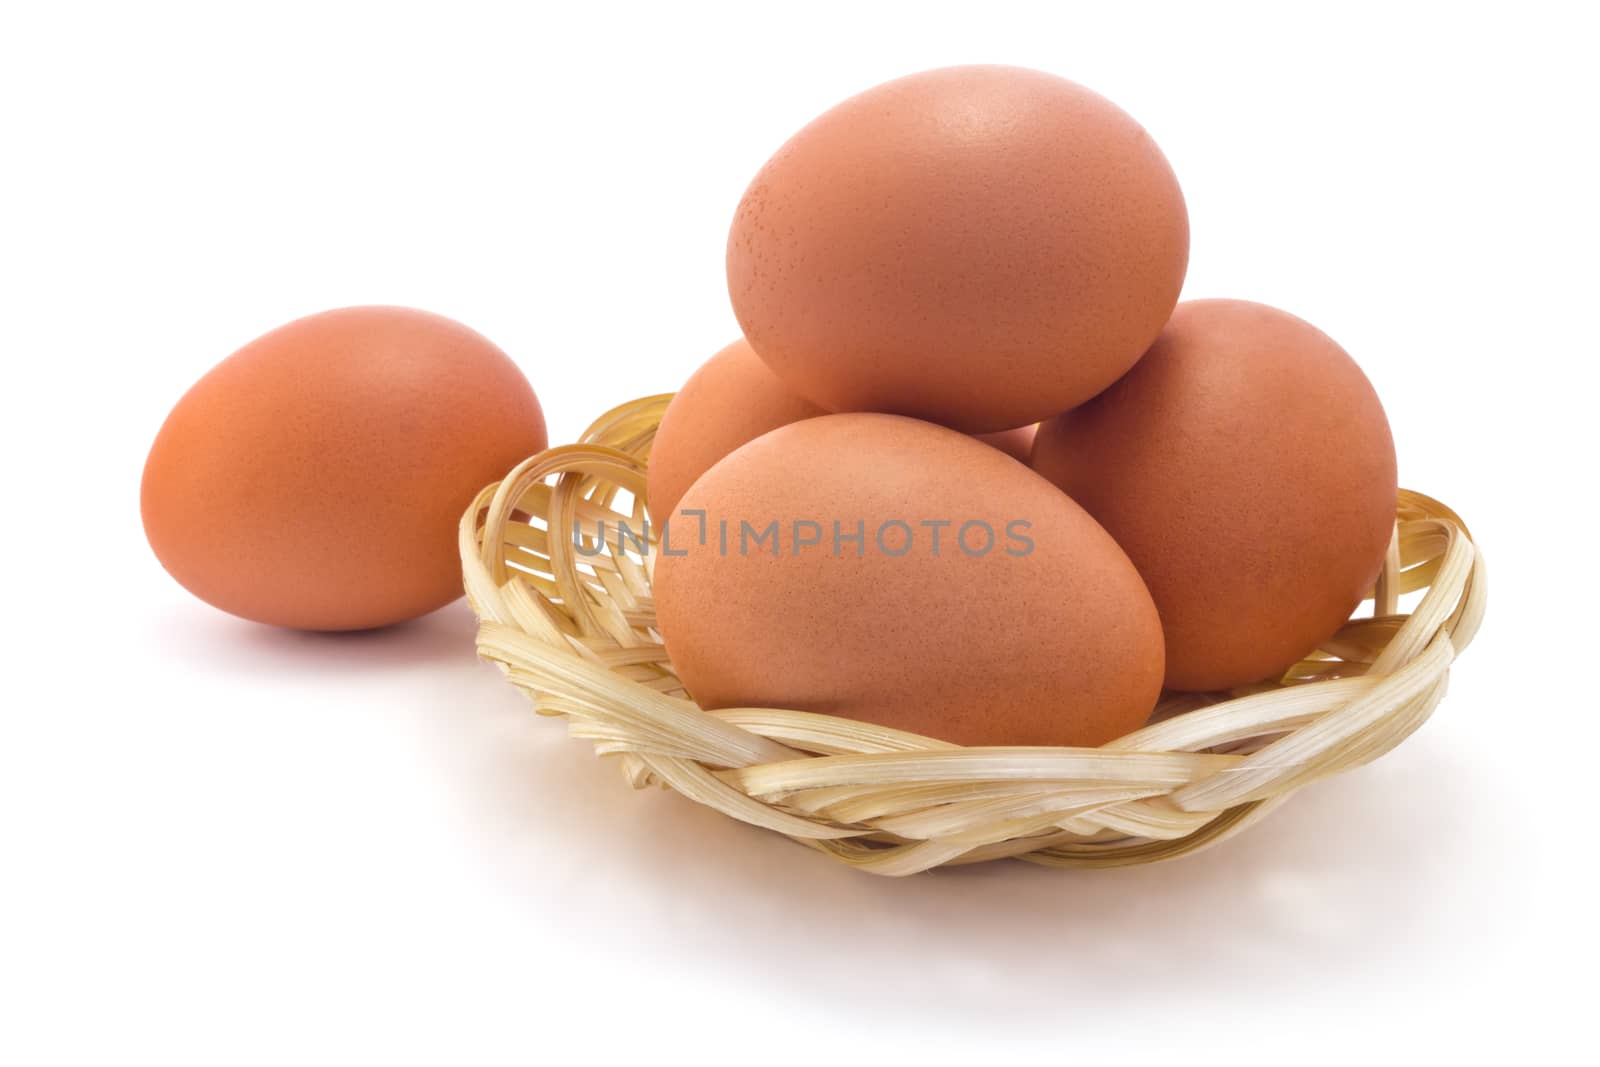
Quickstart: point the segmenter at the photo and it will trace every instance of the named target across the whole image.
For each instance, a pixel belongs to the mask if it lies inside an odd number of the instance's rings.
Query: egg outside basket
[[[862,870],[886,876],[1009,857],[1057,867],[1103,867],[1151,862],[1197,851],[1242,831],[1304,785],[1371,761],[1399,744],[1428,717],[1445,692],[1449,666],[1481,623],[1485,605],[1485,568],[1464,524],[1449,508],[1417,492],[1400,491],[1395,535],[1374,592],[1374,617],[1356,619],[1277,681],[1227,693],[1175,695],[1163,701],[1148,726],[1099,748],[966,748],[861,722],[811,713],[760,708],[703,711],[687,698],[654,628],[648,555],[617,535],[619,521],[636,533],[645,529],[645,463],[669,394],[627,403],[599,418],[577,443],[533,456],[478,496],[459,526],[466,593],[480,621],[477,649],[545,714],[566,716],[572,735],[592,740],[598,753],[615,756],[636,788],[657,782],[739,820],[772,830]],[[1397,613],[1399,595],[1427,590],[1409,616]]]

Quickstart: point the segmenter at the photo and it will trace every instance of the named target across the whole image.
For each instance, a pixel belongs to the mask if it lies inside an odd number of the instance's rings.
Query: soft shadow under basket
[[[460,535],[466,593],[480,621],[478,649],[545,714],[566,716],[573,735],[591,740],[599,754],[614,755],[635,787],[658,783],[744,822],[772,830],[862,870],[889,876],[1008,857],[1059,867],[1101,867],[1151,862],[1199,850],[1241,832],[1302,786],[1378,758],[1418,728],[1442,698],[1451,662],[1477,631],[1486,604],[1483,565],[1465,526],[1449,508],[1419,493],[1402,489],[1389,553],[1373,593],[1374,617],[1356,619],[1276,682],[1230,693],[1169,696],[1144,728],[1099,748],[969,748],[833,716],[776,709],[702,710],[687,698],[656,632],[648,565],[642,554],[574,542],[575,523],[592,540],[602,522],[645,528],[645,464],[668,395],[626,403],[598,419],[575,445],[553,448],[529,459],[482,492],[461,520]],[[1398,614],[1399,596],[1426,589],[1412,613]]]

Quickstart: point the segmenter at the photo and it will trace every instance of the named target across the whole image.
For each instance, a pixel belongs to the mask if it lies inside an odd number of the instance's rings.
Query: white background
[[[1595,700],[1592,688],[1596,85],[1587,33],[1557,9],[1224,8],[1102,4],[595,6],[562,14],[524,5],[6,5],[0,18],[0,353],[7,586],[0,782],[0,1059],[9,1063],[572,1062],[642,1053],[720,1060],[852,1059],[866,1052],[999,1064],[1020,1044],[1062,1060],[1087,1051],[1125,1062],[1382,1060],[1392,1053],[1519,1052],[1581,1038],[1592,1015]],[[743,185],[790,132],[842,96],[904,72],[965,60],[1044,67],[1096,87],[1136,115],[1163,145],[1187,191],[1194,234],[1187,294],[1274,302],[1321,325],[1360,359],[1388,404],[1406,484],[1440,496],[1469,519],[1493,568],[1489,620],[1434,720],[1392,756],[1303,796],[1240,840],[1173,865],[1093,874],[993,865],[897,881],[872,879],[658,791],[637,793],[472,657],[472,618],[461,603],[393,632],[334,638],[274,632],[215,613],[168,580],[143,543],[136,498],[144,453],[171,403],[212,364],[267,328],[316,309],[362,302],[411,303],[467,321],[510,351],[539,390],[557,442],[617,401],[671,388],[736,333],[721,274],[726,228]]]

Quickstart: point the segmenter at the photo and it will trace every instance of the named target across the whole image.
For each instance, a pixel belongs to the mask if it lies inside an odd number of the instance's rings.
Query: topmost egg
[[[1005,66],[964,66],[922,72],[869,89],[819,116],[787,142],[757,174],[738,207],[728,241],[727,272],[733,308],[751,345],[790,388],[830,410],[873,410],[917,416],[971,432],[995,431],[1036,421],[1089,399],[1129,369],[1159,333],[1176,303],[1187,266],[1189,237],[1185,202],[1172,168],[1147,132],[1116,105],[1080,85],[1043,72]]]

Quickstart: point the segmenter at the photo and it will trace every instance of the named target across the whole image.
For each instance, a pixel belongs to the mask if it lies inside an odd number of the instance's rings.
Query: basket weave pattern
[[[1445,692],[1449,667],[1481,623],[1485,604],[1484,565],[1464,525],[1449,508],[1419,493],[1401,490],[1394,538],[1375,590],[1373,617],[1356,619],[1277,681],[1227,693],[1170,695],[1144,728],[1099,748],[965,748],[899,731],[825,715],[776,709],[701,710],[687,697],[656,632],[650,581],[651,552],[616,551],[618,522],[637,533],[646,529],[644,464],[668,395],[626,403],[601,417],[577,444],[550,449],[526,461],[480,495],[461,520],[460,540],[467,596],[480,621],[477,649],[545,714],[566,716],[572,734],[592,741],[598,754],[616,756],[632,785],[662,784],[737,819],[772,830],[873,874],[905,875],[944,865],[1013,857],[1054,867],[1102,867],[1150,862],[1193,852],[1237,834],[1309,782],[1367,763],[1396,746],[1426,720]],[[1412,613],[1398,614],[1399,596],[1426,589]]]

